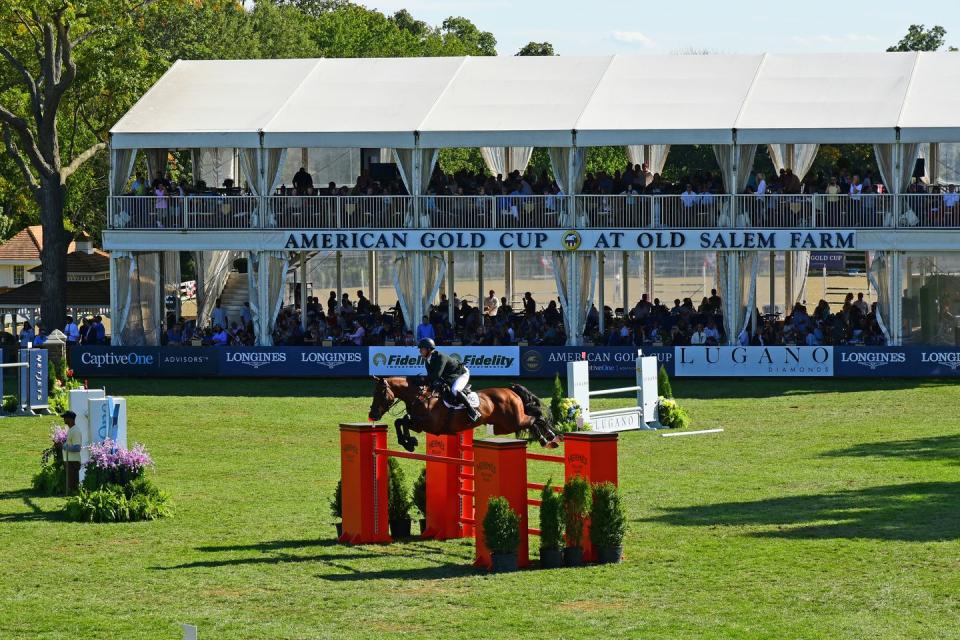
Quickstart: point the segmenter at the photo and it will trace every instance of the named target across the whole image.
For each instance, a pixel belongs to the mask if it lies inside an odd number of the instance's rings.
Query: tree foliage
[[[896,45],[891,46],[886,51],[891,52],[922,51],[938,51],[945,45],[946,29],[940,25],[936,25],[928,29],[922,24],[913,24],[908,27],[907,32]],[[957,47],[949,47],[949,51],[957,51]]]
[[[517,52],[516,56],[552,56],[557,55],[552,44],[549,41],[539,42],[530,41]]]

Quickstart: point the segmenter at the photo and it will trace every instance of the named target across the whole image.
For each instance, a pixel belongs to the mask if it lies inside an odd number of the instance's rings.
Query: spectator
[[[494,290],[490,290],[488,297],[485,298],[483,302],[484,313],[487,317],[491,318],[495,316],[500,305],[500,301],[497,297]]]
[[[308,173],[304,167],[301,167],[295,175],[293,179],[293,185],[297,195],[302,196],[306,195],[309,189],[313,189],[313,183],[312,176]]]
[[[64,332],[67,346],[73,346],[80,342],[80,331],[78,326],[72,316],[67,316]]]
[[[424,339],[428,339],[435,340],[436,336],[433,325],[430,324],[428,316],[423,316],[420,325],[418,325],[416,333],[416,338],[418,342]]]
[[[221,299],[218,298],[215,303],[215,307],[212,311],[211,316],[211,323],[213,326],[226,327],[228,326],[228,320],[226,312],[221,305]]]

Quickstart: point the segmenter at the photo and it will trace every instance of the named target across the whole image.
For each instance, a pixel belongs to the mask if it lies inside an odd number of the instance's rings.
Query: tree
[[[492,33],[479,30],[469,19],[462,17],[449,17],[441,24],[441,34],[445,39],[454,38],[459,41],[465,49],[471,49],[476,53],[467,53],[471,55],[496,56],[496,40]]]
[[[557,55],[552,44],[546,41],[542,42],[536,42],[530,41],[517,52],[516,56],[552,56]]]
[[[887,52],[926,51],[938,51],[945,43],[946,30],[941,25],[936,25],[927,30],[923,24],[914,24],[909,26],[906,35],[895,45],[888,48]],[[949,51],[957,51],[957,47],[949,47]]]
[[[5,0],[0,9],[0,53],[3,61],[0,79],[0,125],[5,150],[37,205],[43,230],[41,315],[48,330],[62,326],[65,318],[66,254],[70,239],[64,221],[68,182],[84,164],[106,147],[105,139],[95,137],[82,103],[67,101],[78,77],[78,67],[83,63],[77,56],[90,51],[94,56],[114,29],[153,1],[142,0],[133,4],[106,0],[78,0],[54,5],[43,0]],[[64,140],[61,136],[59,119],[67,104],[74,108],[64,116],[72,116],[73,130]],[[76,144],[77,138],[88,140],[82,147]]]

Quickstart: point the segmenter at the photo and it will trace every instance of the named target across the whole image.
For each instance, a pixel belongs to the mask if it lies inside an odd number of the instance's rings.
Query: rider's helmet
[[[418,345],[418,349],[422,349],[435,350],[436,346],[434,340],[428,338],[424,338],[419,341]]]

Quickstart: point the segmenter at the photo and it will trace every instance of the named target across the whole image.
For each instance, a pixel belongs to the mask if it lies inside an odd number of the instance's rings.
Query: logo
[[[356,446],[351,444],[347,444],[343,446],[342,451],[343,457],[346,461],[350,462],[354,461],[358,454],[358,450]]]
[[[428,441],[427,448],[428,453],[432,455],[446,455],[446,450],[444,441],[438,438],[436,439],[432,439]]]
[[[326,367],[331,370],[341,365],[349,363],[356,363],[361,361],[361,354],[357,352],[338,352],[317,351],[301,353],[301,362],[317,364]]]
[[[105,366],[127,365],[138,366],[150,366],[156,363],[154,355],[148,354],[139,354],[134,352],[117,354],[112,352],[96,354],[86,352],[81,355],[81,362],[86,365],[92,365],[97,368],[101,368]]]
[[[229,363],[236,363],[245,365],[256,369],[269,364],[286,362],[286,354],[283,352],[244,352],[230,352],[226,353],[226,361]]]
[[[526,351],[522,359],[522,363],[524,370],[534,372],[539,371],[542,365],[542,359],[540,353],[536,351]]]
[[[960,366],[960,352],[926,352],[921,354],[921,363],[932,363],[949,367],[952,371],[956,371]]]
[[[387,357],[383,352],[378,352],[373,355],[372,363],[376,366],[384,366],[387,361]]]
[[[462,356],[458,353],[452,352],[448,354],[448,356],[459,362],[463,363],[463,359]]]
[[[875,370],[888,364],[893,363],[906,363],[906,354],[898,352],[847,352],[841,354],[841,362],[855,364],[861,366],[867,367],[871,370]]]
[[[566,251],[576,251],[581,246],[582,240],[580,235],[576,230],[571,230],[564,233],[561,240],[562,245]]]
[[[495,464],[487,462],[482,462],[476,466],[476,473],[482,477],[484,481],[490,481],[496,476],[497,469]]]

